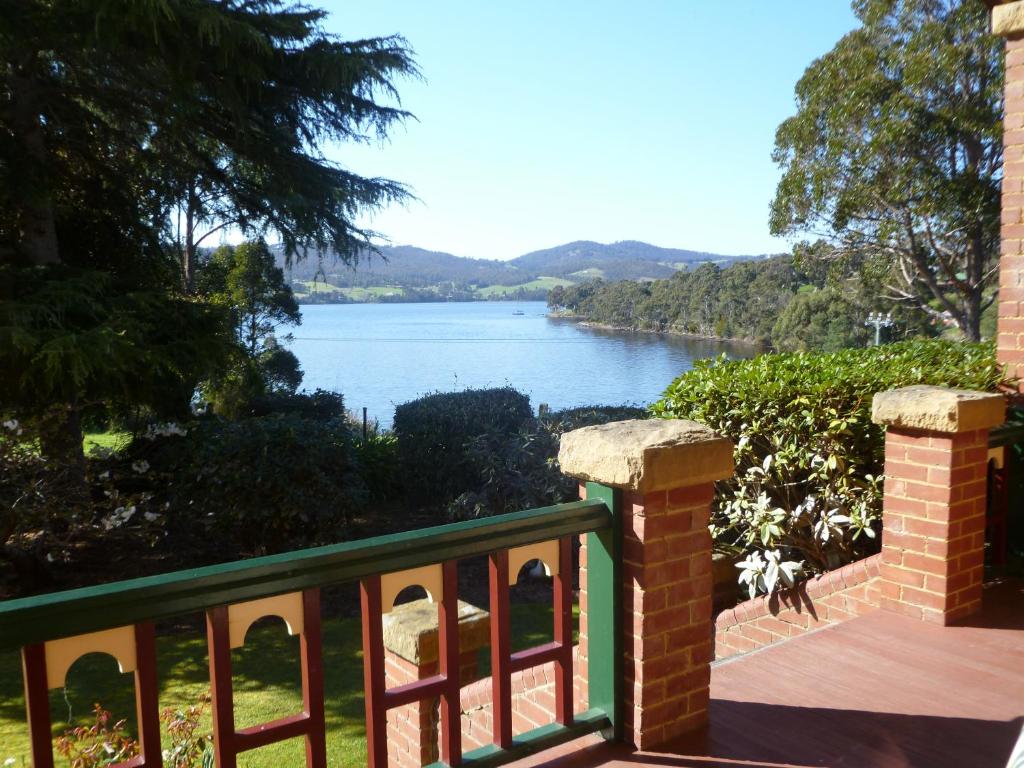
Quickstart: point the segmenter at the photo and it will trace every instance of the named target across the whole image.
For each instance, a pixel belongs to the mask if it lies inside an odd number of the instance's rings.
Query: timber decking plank
[[[809,766],[909,768],[1003,768],[1024,723],[1024,582],[1009,582],[985,589],[984,612],[960,626],[940,627],[879,611],[715,665],[712,671],[710,725],[706,732],[691,736],[655,753],[634,753],[622,745],[579,742],[515,765],[551,768],[639,768],[644,765],[677,768],[777,768],[781,766]]]

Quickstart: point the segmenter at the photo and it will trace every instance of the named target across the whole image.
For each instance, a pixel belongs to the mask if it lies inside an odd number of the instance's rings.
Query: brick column
[[[420,600],[397,606],[383,617],[383,639],[385,650],[385,673],[386,687],[390,688],[424,679],[438,674],[438,607],[428,600]],[[438,743],[438,699],[390,709],[387,714],[388,765],[397,768],[415,768],[436,762],[439,758]],[[464,686],[480,678],[477,661],[479,649],[489,643],[489,613],[460,600],[459,605],[460,683]]]
[[[1004,129],[1004,156],[1002,194],[999,306],[997,330],[997,358],[1006,365],[1009,376],[1021,377],[1024,386],[1024,279],[1024,1],[1008,2],[996,0],[993,10],[993,32],[1006,37]]]
[[[873,420],[887,426],[885,450],[885,479],[880,597],[881,608],[946,625],[980,610],[984,559],[985,510],[989,428],[1004,422],[1005,398],[1001,395],[925,386],[917,386],[876,394],[873,404]]]
[[[623,624],[625,653],[623,703],[626,736],[640,749],[649,749],[707,724],[713,628],[711,617],[711,540],[708,528],[714,481],[733,475],[733,445],[703,425],[682,420],[636,420],[586,428],[562,435],[559,459],[563,471],[572,477],[623,490]],[[580,666],[585,671],[590,664],[608,664],[609,660],[588,658],[587,614],[594,596],[586,591],[585,553],[582,557]]]

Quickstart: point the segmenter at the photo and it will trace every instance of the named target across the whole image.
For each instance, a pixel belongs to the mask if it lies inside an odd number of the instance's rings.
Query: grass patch
[[[493,285],[477,289],[476,293],[483,297],[489,297],[506,295],[515,292],[520,289],[531,290],[536,290],[540,289],[549,290],[557,286],[565,287],[576,284],[572,281],[560,278],[542,276],[535,280],[517,285]]]
[[[122,450],[128,446],[131,441],[131,435],[129,432],[117,431],[107,431],[109,432],[91,433],[84,434],[83,448],[86,455],[90,455],[97,451],[97,449],[116,452]]]
[[[293,284],[293,290],[296,295],[308,295],[312,294],[342,292],[343,288],[322,280],[315,280],[313,281],[295,281]]]
[[[252,725],[301,711],[298,638],[288,636],[282,621],[271,619],[257,623],[247,635],[245,647],[232,653],[236,728]],[[359,618],[325,620],[323,624],[325,702],[328,766],[362,766],[367,764],[363,701],[361,626]],[[51,692],[51,712],[56,736],[72,725],[87,723],[93,702],[99,702],[117,718],[126,717],[133,732],[135,728],[133,676],[119,673],[116,662],[107,655],[91,654],[77,661],[69,672],[65,689]],[[157,646],[161,709],[182,707],[195,702],[209,689],[206,638],[195,635],[158,636]],[[13,757],[15,766],[29,766],[29,747],[25,720],[20,661],[16,653],[0,654],[0,764]],[[513,650],[518,650],[549,641],[552,635],[552,609],[549,604],[512,605]],[[239,768],[269,768],[304,764],[303,739],[294,739],[240,755]],[[207,709],[204,726],[208,733],[211,719]]]
[[[404,295],[404,289],[400,287],[388,286],[369,286],[367,287],[354,287],[341,289],[341,292],[353,301],[368,301],[391,295]]]

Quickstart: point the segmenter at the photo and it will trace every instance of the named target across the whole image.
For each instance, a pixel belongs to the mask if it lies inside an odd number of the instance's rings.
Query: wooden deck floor
[[[763,650],[724,661],[712,668],[710,729],[657,753],[633,753],[617,745],[579,743],[563,747],[562,753],[520,765],[558,768],[667,766],[675,768],[761,766],[866,766],[940,768],[1003,768],[1024,725],[1024,584],[1016,581],[987,588],[984,612],[958,627],[940,628],[880,611]]]

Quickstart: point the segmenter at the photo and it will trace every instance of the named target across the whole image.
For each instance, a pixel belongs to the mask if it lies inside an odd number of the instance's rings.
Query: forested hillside
[[[646,282],[597,280],[573,286],[553,288],[548,296],[549,307],[586,321],[628,329],[684,333],[746,340],[785,350],[823,349],[828,351],[865,344],[868,337],[863,322],[868,312],[879,309],[892,310],[893,306],[876,306],[877,298],[856,278],[837,279],[819,271],[803,272],[791,255],[737,262],[724,267],[708,263],[675,273],[671,278]],[[891,333],[891,338],[932,332],[920,313],[896,310],[897,325]]]
[[[726,255],[659,247],[637,241],[604,244],[587,241],[579,241],[523,255],[508,261],[462,257],[409,246],[382,246],[378,253],[363,252],[353,267],[340,262],[329,253],[286,263],[282,252],[278,254],[278,262],[301,300],[308,302],[474,300],[510,298],[544,300],[549,289],[595,279],[616,280],[647,280],[669,277],[680,269],[708,262],[723,264],[756,257]]]

